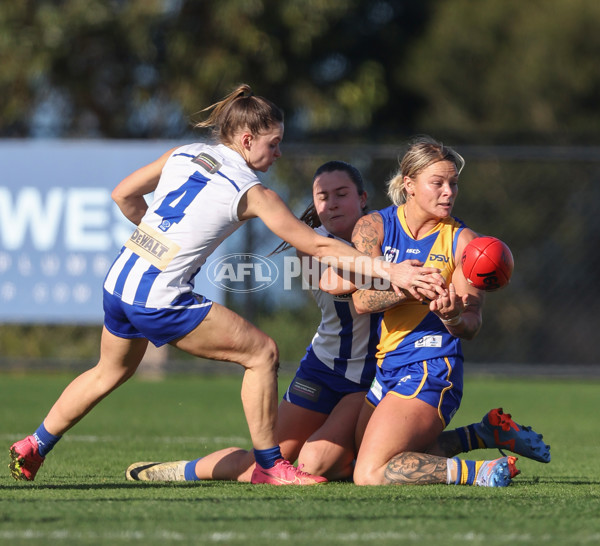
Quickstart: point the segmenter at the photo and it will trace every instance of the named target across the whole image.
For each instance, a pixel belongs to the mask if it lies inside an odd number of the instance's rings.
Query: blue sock
[[[472,450],[479,449],[486,447],[483,443],[479,438],[476,432],[474,424],[455,429],[458,435],[462,445],[463,451],[461,452],[468,452]]]
[[[473,485],[474,482],[477,476],[476,461],[468,460],[464,462],[466,462],[467,468],[468,470],[467,485]]]
[[[196,463],[202,458],[198,458],[198,459],[189,462],[185,464],[184,472],[185,480],[188,481],[197,481],[201,480],[197,477],[195,470]]]
[[[56,436],[48,432],[45,427],[43,422],[34,433],[33,435],[36,440],[38,444],[39,450],[39,454],[44,457],[45,457],[47,453],[51,451],[55,445],[61,438],[63,436]]]
[[[261,450],[254,449],[254,453],[255,459],[257,464],[263,468],[272,468],[277,460],[283,458],[279,445],[269,449]]]
[[[473,485],[474,482],[477,476],[477,468],[476,461],[466,460],[462,460],[457,457],[452,458],[457,463],[455,485]]]

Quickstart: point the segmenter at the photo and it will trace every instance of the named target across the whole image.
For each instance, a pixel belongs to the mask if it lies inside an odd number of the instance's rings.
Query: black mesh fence
[[[509,245],[515,258],[515,270],[510,286],[488,295],[484,309],[484,323],[478,338],[463,344],[467,360],[484,364],[500,362],[547,365],[551,364],[580,365],[600,364],[600,349],[594,340],[599,324],[600,292],[594,281],[600,274],[600,148],[497,147],[455,146],[467,162],[460,179],[458,200],[453,213],[479,233],[499,237]],[[351,162],[360,168],[367,182],[371,209],[386,207],[385,183],[398,167],[398,157],[404,150],[397,146],[290,146],[284,149],[285,157],[278,166],[277,177],[290,182],[291,191],[281,190],[297,212],[310,200],[310,180],[316,167],[326,160],[339,159]]]
[[[599,323],[600,292],[594,281],[600,274],[600,148],[580,147],[488,147],[472,146],[455,146],[468,162],[460,178],[458,199],[453,213],[479,233],[499,237],[510,246],[515,260],[515,269],[511,283],[503,290],[489,294],[486,298],[483,327],[476,339],[463,344],[467,361],[489,371],[497,363],[510,364],[514,373],[521,367],[560,375],[560,368],[595,373],[600,369],[600,350],[594,340]],[[311,183],[314,170],[323,162],[335,159],[348,161],[360,168],[366,182],[371,210],[388,206],[385,184],[398,167],[398,157],[405,150],[400,146],[302,145],[286,144],[283,155],[266,182],[277,190],[296,213],[302,212],[311,199]],[[274,290],[267,297],[266,292],[245,294],[229,303],[255,323],[266,297],[271,298],[270,309],[288,305],[290,296]],[[245,252],[270,252],[278,243],[259,221],[249,223],[242,245]],[[293,336],[297,337],[291,360],[293,369],[316,328],[319,313],[315,310],[315,324],[303,324],[304,331],[292,325]],[[0,369],[18,369],[35,366],[34,358],[19,360],[19,353],[0,347]],[[94,341],[91,356],[82,350],[68,366],[87,367],[96,356],[97,345]],[[169,361],[168,369],[175,370],[179,355],[170,352],[160,358]],[[39,355],[41,369],[61,367],[59,360],[49,361]],[[279,328],[272,335],[280,344],[286,341]],[[304,297],[302,305],[314,305]],[[45,351],[50,359],[57,351]],[[181,362],[186,370],[189,362]]]

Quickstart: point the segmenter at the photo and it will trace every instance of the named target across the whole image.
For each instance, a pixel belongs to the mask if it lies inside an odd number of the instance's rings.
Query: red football
[[[489,236],[482,236],[474,239],[466,246],[462,256],[462,267],[463,273],[468,282],[480,290],[491,291],[498,290],[509,283],[514,267],[513,256],[508,246],[497,238]]]

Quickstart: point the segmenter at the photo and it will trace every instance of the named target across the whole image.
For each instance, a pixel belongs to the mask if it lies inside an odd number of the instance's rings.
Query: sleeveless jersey
[[[165,164],[151,203],[141,222],[124,246],[108,273],[103,287],[109,292],[121,298],[125,303],[151,308],[175,307],[180,296],[193,290],[195,277],[210,254],[230,235],[245,222],[238,219],[237,210],[240,199],[251,187],[260,183],[255,173],[238,153],[223,145],[211,145],[196,143],[175,149]]]
[[[355,383],[370,385],[375,372],[376,361],[375,356],[376,349],[379,338],[378,330],[379,314],[358,314],[354,307],[351,294],[335,296],[319,289],[313,289],[312,293],[321,311],[322,319],[310,346],[319,360],[336,373]],[[314,230],[319,234],[328,237],[335,238],[348,244],[348,242],[332,235],[321,225]]]
[[[384,312],[381,317],[380,330],[380,341],[378,347],[378,365],[385,369],[393,369],[399,365],[434,358],[448,356],[462,356],[460,339],[450,334],[436,315],[429,311],[428,303],[411,301]],[[442,220],[425,236],[417,240],[409,233],[404,214],[404,206],[391,206],[380,211],[383,220],[384,232],[382,251],[386,261],[397,263],[409,259],[417,259],[424,263],[425,267],[438,267],[444,279],[449,282],[456,267],[454,256],[459,233],[466,226],[459,220],[452,217]]]

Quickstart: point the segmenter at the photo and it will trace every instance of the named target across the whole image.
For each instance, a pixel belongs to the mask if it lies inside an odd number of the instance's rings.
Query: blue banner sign
[[[154,160],[178,143],[159,141],[122,141],[0,140],[0,322],[39,323],[102,323],[102,284],[107,271],[134,227],[121,213],[111,198],[111,191],[123,178],[138,168]],[[196,282],[197,291],[219,302],[222,298],[212,284],[206,281],[206,273],[200,272]]]

